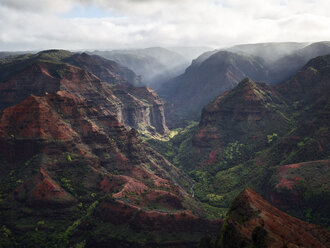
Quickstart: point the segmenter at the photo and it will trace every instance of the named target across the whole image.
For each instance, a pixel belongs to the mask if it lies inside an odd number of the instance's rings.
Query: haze
[[[0,50],[37,50],[53,48],[72,49],[107,49],[140,48],[154,46],[172,47],[177,46],[206,46],[216,48],[246,43],[292,41],[307,42],[326,40],[330,40],[330,17],[328,13],[330,6],[329,0],[294,0],[288,1],[270,0],[266,1],[250,0],[241,1],[236,0],[104,0],[3,0],[0,3]]]

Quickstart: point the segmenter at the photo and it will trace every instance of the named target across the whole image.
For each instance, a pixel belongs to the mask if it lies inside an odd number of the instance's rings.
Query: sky
[[[102,50],[161,46],[165,47],[184,46],[205,46],[215,48],[220,48],[238,44],[269,42],[283,42],[287,41],[308,42],[330,40],[330,0],[180,0],[0,0],[0,51],[29,50],[38,50],[55,48],[75,50],[86,49],[97,49]]]

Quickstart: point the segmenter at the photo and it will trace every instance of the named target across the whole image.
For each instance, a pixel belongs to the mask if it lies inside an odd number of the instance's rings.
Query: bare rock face
[[[329,247],[330,243],[330,233],[326,230],[318,226],[304,222],[296,218],[292,217],[276,208],[266,201],[259,195],[251,189],[248,188],[237,197],[233,203],[224,226],[219,243],[219,247],[302,247]]]
[[[83,69],[64,63],[60,60],[55,63],[51,60],[41,60],[37,57],[24,60],[26,64],[19,70],[12,73],[9,78],[0,83],[0,110],[23,101],[30,94],[37,96],[42,96],[47,93],[55,93],[62,90],[84,99],[91,105],[109,112],[117,117],[126,127],[140,129],[145,129],[163,134],[168,131],[165,123],[164,108],[164,103],[154,91],[145,87],[140,88],[133,86],[125,79],[126,71],[114,62],[95,56],[90,56],[86,54],[70,54],[63,61],[82,66]],[[15,64],[15,60],[3,65],[4,69],[7,65],[8,70],[14,70]],[[43,52],[38,56],[45,56],[47,52]],[[107,81],[103,83],[97,76]],[[120,68],[125,71],[119,71]],[[56,52],[48,52],[57,54]],[[88,71],[92,71],[95,75]]]
[[[121,105],[121,112],[120,114],[122,122],[127,125],[138,129],[146,129],[152,133],[156,132],[162,134],[168,133],[168,129],[165,122],[164,103],[155,91],[150,88],[146,87],[137,87],[131,86],[117,85],[112,88],[113,93],[125,104]]]

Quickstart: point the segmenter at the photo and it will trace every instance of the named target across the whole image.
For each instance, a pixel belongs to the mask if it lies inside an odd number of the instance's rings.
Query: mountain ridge
[[[64,90],[83,98],[96,105],[97,102],[108,108],[104,111],[109,111],[127,126],[138,128],[148,129],[163,134],[168,132],[165,122],[163,102],[155,92],[146,88],[135,88],[117,74],[110,71],[114,68],[108,65],[113,63],[97,57],[97,65],[94,67],[95,58],[88,55],[76,55],[71,52],[56,50],[42,52],[30,58],[23,57],[17,61],[5,61],[0,66],[0,70],[7,70],[10,68],[15,67],[18,62],[25,66],[19,67],[14,71],[16,74],[0,84],[1,93],[0,109],[16,104],[32,93],[40,97],[46,93],[53,93],[60,90]],[[107,76],[102,76],[116,81],[113,81],[104,83],[95,75],[88,71],[67,63],[62,62],[62,58],[70,59],[79,57],[80,64],[82,59],[84,68],[104,68],[93,72],[104,74],[104,69]],[[138,97],[134,96],[135,92],[139,92]],[[117,97],[113,92],[118,92]],[[47,60],[48,56],[52,58]],[[43,58],[41,61],[39,57]]]
[[[298,246],[302,245],[306,247],[325,247],[329,246],[330,238],[330,233],[326,230],[318,226],[307,223],[290,216],[274,207],[266,201],[252,189],[248,188],[241,193],[234,201],[228,213],[228,217],[225,223],[225,227],[222,231],[222,235],[219,243],[219,247],[247,247],[251,246],[262,247],[284,247]]]
[[[217,233],[221,227],[221,221],[211,221],[201,218],[203,212],[198,203],[180,185],[188,189],[192,184],[191,179],[139,139],[135,129],[127,130],[117,118],[101,106],[97,107],[75,92],[74,83],[67,79],[67,83],[71,85],[72,93],[65,89],[40,96],[30,95],[23,101],[0,112],[0,162],[1,222],[11,233],[11,237],[20,244],[48,247],[54,244],[65,246],[77,244],[83,241],[89,247],[102,246],[102,242],[114,240],[119,243],[128,242],[135,245],[143,245],[149,242],[162,243],[166,241],[182,244],[186,242],[197,244],[199,238],[208,233]],[[126,236],[115,231],[125,229]],[[149,239],[145,240],[141,233],[147,233]],[[22,209],[29,212],[28,215],[20,214]],[[91,226],[93,231],[89,231],[85,226]],[[158,235],[164,235],[164,239],[159,240]],[[24,228],[26,235],[20,234]],[[75,67],[71,70],[82,70]],[[112,228],[104,230],[105,226]],[[88,72],[82,71],[83,75]]]
[[[251,57],[240,55],[225,51],[220,51],[207,59],[201,64],[193,69],[187,68],[185,74],[182,75],[170,82],[165,84],[159,91],[161,96],[165,96],[166,100],[173,104],[177,113],[188,114],[195,111],[200,108],[218,95],[219,92],[223,92],[232,88],[247,76],[247,71],[251,72],[250,76],[256,75],[254,79],[258,79],[261,77],[257,74],[263,74],[262,65]],[[173,88],[174,94],[170,93]]]
[[[297,71],[301,69],[310,60],[315,57],[330,54],[330,49],[329,42],[317,42],[312,44],[296,43],[266,43],[241,45],[226,49],[221,49],[207,52],[201,55],[193,61],[183,74],[167,82],[158,90],[159,94],[168,101],[167,108],[167,115],[169,120],[174,119],[178,119],[178,117],[197,116],[203,106],[220,94],[235,87],[238,83],[246,77],[249,77],[256,81],[262,81],[271,84],[280,84],[294,76]],[[225,54],[231,54],[231,57],[221,56]],[[187,106],[183,107],[184,102]]]
[[[327,160],[330,154],[329,141],[329,58],[328,54],[311,60],[289,80],[279,85],[269,85],[246,79],[241,81],[235,88],[220,95],[203,108],[199,124],[188,128],[174,138],[167,145],[160,142],[149,142],[157,148],[172,162],[191,176],[196,182],[194,189],[195,195],[204,205],[211,215],[222,217],[236,195],[246,187],[251,187],[262,195],[276,206],[281,208],[296,217],[328,227],[328,213],[319,205],[327,205],[329,190],[325,187],[317,188],[317,180],[323,178],[318,172],[313,173],[313,168],[325,169],[327,164],[318,163],[319,160]],[[306,162],[319,165],[317,167],[307,166],[300,166],[298,170],[291,170],[299,180],[284,175],[284,179],[288,179],[292,185],[293,189],[277,188],[272,184],[276,181],[276,167],[292,164],[299,164]],[[287,197],[301,200],[293,201],[284,207],[280,202]],[[306,170],[316,177],[311,182],[306,175]],[[268,195],[280,195],[271,199]],[[309,192],[308,197],[301,192]],[[311,203],[308,199],[314,199]]]

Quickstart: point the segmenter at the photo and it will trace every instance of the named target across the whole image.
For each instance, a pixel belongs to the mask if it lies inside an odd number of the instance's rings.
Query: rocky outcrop
[[[144,130],[148,131],[152,133],[156,133],[164,134],[168,132],[168,129],[165,122],[164,103],[154,90],[147,87],[137,87],[131,86],[117,85],[110,88],[113,93],[122,103],[119,108],[119,112],[118,116],[120,121],[121,121],[128,126],[133,127],[137,129]]]
[[[243,144],[250,143],[253,139],[253,143],[250,149],[257,150],[267,145],[265,137],[269,134],[282,134],[288,131],[289,125],[281,111],[284,111],[286,104],[276,91],[264,83],[255,82],[250,79],[246,78],[239,83],[234,89],[219,96],[213,101],[203,108],[200,123],[192,140],[193,146],[199,150],[199,155],[220,150],[229,143],[236,141]],[[208,150],[212,147],[212,151]]]
[[[61,90],[65,91],[87,101],[91,105],[98,109],[102,108],[113,115],[127,127],[139,129],[145,129],[163,134],[168,131],[165,123],[164,108],[164,103],[154,91],[148,88],[143,87],[139,88],[131,85],[126,81],[117,73],[119,65],[113,62],[97,57],[93,57],[86,54],[65,54],[64,59],[53,62],[54,58],[47,60],[40,60],[39,57],[59,55],[60,51],[49,51],[40,53],[31,58],[25,60],[25,65],[21,69],[11,76],[9,80],[0,83],[0,110],[13,105],[22,101],[31,94],[38,96],[42,96],[48,93],[55,93]],[[105,80],[111,81],[103,82],[97,77],[89,71],[67,64],[62,64],[61,60],[75,64],[81,66],[86,69],[91,70]],[[14,70],[16,59],[1,66],[0,70],[7,67]]]
[[[128,168],[130,159],[136,160],[137,164],[148,160],[148,156],[163,160],[166,170],[159,169],[155,163],[149,168],[157,170],[157,174],[169,178],[166,174],[171,173],[170,166],[176,171],[173,167],[160,156],[146,148],[146,153],[142,157],[138,151],[140,148],[135,149],[135,145],[139,146],[139,141],[133,128],[129,133],[122,124],[109,112],[105,111],[103,106],[99,106],[98,110],[95,105],[90,106],[86,101],[65,91],[59,91],[56,93],[48,93],[45,97],[30,96],[21,103],[12,107],[6,109],[2,112],[1,117],[0,136],[3,141],[1,152],[8,162],[15,163],[25,159],[21,156],[16,156],[20,151],[16,148],[19,144],[26,145],[26,147],[20,147],[23,152],[31,151],[37,153],[43,152],[42,146],[37,144],[47,142],[55,142],[60,141],[58,146],[74,145],[78,150],[86,145],[90,148],[80,152],[88,154],[94,152],[101,153],[103,148],[105,153],[111,147],[115,156],[110,159],[123,167],[117,168],[124,171]],[[141,172],[135,171],[134,175],[149,178],[152,174],[140,168]],[[29,146],[34,147],[38,151],[29,149]],[[35,154],[28,154],[24,157],[31,157]],[[125,149],[124,154],[117,149]],[[115,143],[112,139],[117,139]],[[11,156],[15,160],[10,160]],[[171,177],[175,176],[174,172]],[[13,151],[12,155],[9,151]]]
[[[285,105],[283,101],[275,91],[265,83],[261,83],[255,82],[248,78],[243,80],[231,91],[219,96],[212,102],[203,108],[200,125],[202,127],[215,125],[216,123],[228,120],[233,121],[245,121],[250,125],[264,119],[268,115],[275,111],[276,105]]]
[[[304,222],[296,218],[292,217],[276,208],[266,201],[259,195],[251,189],[248,188],[235,199],[229,211],[227,220],[224,225],[219,243],[219,247],[297,247],[329,247],[330,243],[330,234],[327,230],[315,225]]]

